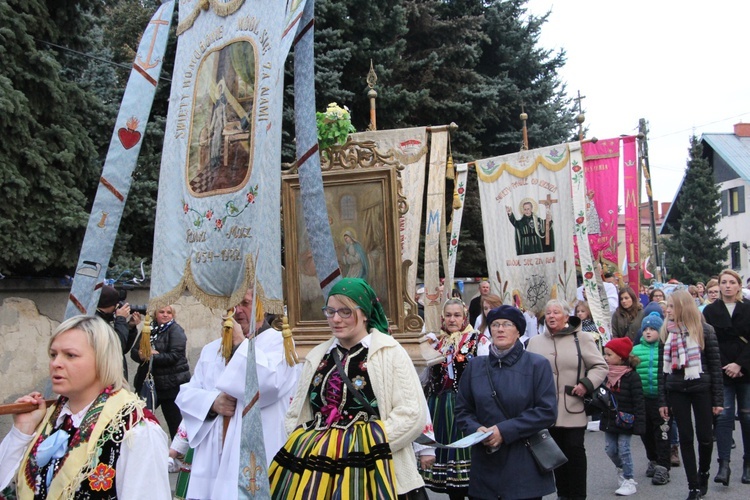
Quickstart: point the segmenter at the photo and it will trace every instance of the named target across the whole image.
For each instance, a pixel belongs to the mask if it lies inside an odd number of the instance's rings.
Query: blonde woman
[[[662,327],[661,336],[664,342],[664,357],[663,370],[665,374],[664,391],[677,425],[683,465],[688,480],[689,494],[688,499],[700,499],[707,493],[713,443],[713,417],[723,411],[723,392],[721,362],[718,342],[713,327],[703,322],[692,296],[686,290],[676,290],[667,298],[667,320]],[[660,413],[663,419],[669,418],[669,407],[660,407]],[[694,444],[695,437],[698,442],[698,464],[696,460]],[[696,423],[693,428],[693,416]]]
[[[61,397],[48,409],[39,391],[20,398],[15,402],[36,404],[37,408],[32,411],[14,416],[14,426],[0,445],[0,491],[15,477],[17,498],[142,498],[171,499],[167,467],[168,448],[166,435],[142,401],[127,389],[127,383],[123,377],[122,354],[119,339],[105,321],[97,317],[75,316],[62,323],[54,332],[49,343],[49,369],[53,391]]]
[[[491,335],[489,329],[489,324],[487,321],[487,314],[493,309],[502,305],[502,299],[498,296],[493,294],[489,294],[480,297],[480,304],[482,313],[475,323],[474,328],[479,333],[477,351],[477,355],[487,355],[489,352],[491,341]]]

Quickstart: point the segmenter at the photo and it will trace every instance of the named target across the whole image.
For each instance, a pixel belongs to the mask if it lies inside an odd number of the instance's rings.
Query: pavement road
[[[588,498],[593,500],[623,498],[617,497],[614,493],[618,486],[614,466],[604,451],[604,433],[598,432],[587,432],[585,442],[588,460]],[[683,467],[673,467],[670,473],[671,479],[669,484],[661,486],[653,486],[650,479],[645,476],[646,468],[648,463],[643,445],[639,436],[632,436],[631,447],[635,472],[634,477],[637,483],[637,493],[630,498],[670,500],[686,498],[688,493],[687,481]],[[750,500],[750,485],[742,484],[740,480],[742,465],[742,442],[738,424],[733,435],[738,448],[732,450],[731,475],[730,483],[728,487],[712,482],[718,468],[716,447],[713,452],[709,490],[707,498],[723,500]],[[432,500],[448,500],[448,495],[429,492],[428,496]],[[555,500],[557,495],[547,495],[543,500]]]

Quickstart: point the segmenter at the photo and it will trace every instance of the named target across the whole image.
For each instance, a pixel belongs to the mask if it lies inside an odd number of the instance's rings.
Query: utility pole
[[[654,211],[650,169],[649,165],[648,154],[647,136],[648,130],[646,120],[642,118],[639,121],[639,132],[638,136],[639,146],[639,151],[641,166],[646,183],[646,188],[649,205],[652,246],[652,254],[655,260],[657,281],[662,282],[662,273],[655,222],[655,215]]]

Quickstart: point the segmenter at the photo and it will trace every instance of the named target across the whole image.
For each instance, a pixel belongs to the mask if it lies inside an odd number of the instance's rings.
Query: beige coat
[[[418,472],[412,443],[424,430],[428,413],[425,399],[418,375],[408,354],[399,343],[390,336],[373,329],[368,356],[367,369],[393,458],[398,494],[403,494],[425,485]],[[316,347],[307,355],[295,396],[287,413],[285,423],[287,433],[290,433],[300,425],[311,420],[313,416],[308,394],[311,380],[318,366],[333,342],[333,338]]]
[[[581,320],[575,316],[571,316],[565,328],[553,336],[547,331],[530,339],[527,351],[543,355],[550,362],[556,385],[558,408],[557,427],[586,427],[588,420],[584,410],[583,399],[579,397],[566,394],[565,386],[574,386],[581,382],[590,392],[603,382],[608,372],[608,367],[596,345],[591,333],[580,331]],[[577,373],[578,367],[578,351],[576,347],[574,333],[577,334],[582,357],[580,373]]]

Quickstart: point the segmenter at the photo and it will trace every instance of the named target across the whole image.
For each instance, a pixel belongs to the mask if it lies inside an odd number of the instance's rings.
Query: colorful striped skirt
[[[397,495],[396,478],[390,449],[382,423],[378,421],[365,422],[359,421],[345,429],[333,428],[322,430],[298,428],[289,437],[283,448],[277,453],[269,469],[269,480],[273,499],[325,499],[344,500],[367,499],[395,499]]]
[[[429,470],[419,469],[427,487],[437,492],[459,493],[456,489],[468,489],[471,463],[471,448],[456,449],[452,448],[436,448],[436,457],[435,462]],[[435,440],[443,444],[451,443],[465,436],[455,419],[455,412],[456,392],[447,391],[439,395],[433,395],[428,398],[428,406],[432,417]]]

